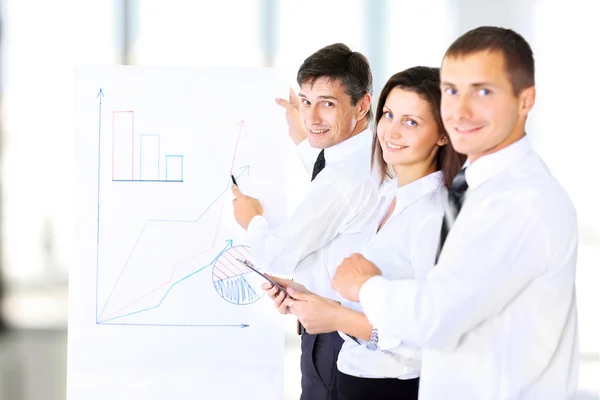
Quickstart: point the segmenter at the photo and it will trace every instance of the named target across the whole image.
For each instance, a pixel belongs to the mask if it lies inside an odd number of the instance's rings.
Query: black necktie
[[[467,191],[468,187],[465,176],[465,172],[466,168],[463,168],[454,179],[449,190],[448,197],[448,208],[444,216],[440,237],[440,241],[436,258],[436,264],[447,236],[452,226],[460,211],[464,201],[465,193]]]
[[[322,171],[325,166],[325,162],[324,149],[322,149],[317,158],[314,164],[312,176],[311,181],[315,179],[318,174]]]
[[[322,149],[318,155],[313,167],[313,171],[311,181],[313,181],[319,173],[323,170],[325,166],[325,162],[324,149]],[[299,335],[304,334],[306,333],[306,329],[303,326],[299,320],[298,319],[297,326],[297,332]]]

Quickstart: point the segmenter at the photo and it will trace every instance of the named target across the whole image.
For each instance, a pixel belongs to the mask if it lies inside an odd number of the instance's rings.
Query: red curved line
[[[239,141],[241,136],[242,128],[245,127],[245,123],[242,119],[238,125],[240,125],[240,130],[239,128],[238,136],[235,147],[234,154],[231,166],[230,173],[233,171],[233,165],[234,167]]]

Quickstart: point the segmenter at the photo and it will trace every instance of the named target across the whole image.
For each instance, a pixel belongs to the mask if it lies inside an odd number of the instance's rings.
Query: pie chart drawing
[[[240,260],[246,260],[256,265],[255,259],[250,250],[250,246],[244,245],[237,245],[229,248],[220,255],[215,261],[212,272],[213,284],[219,296],[229,303],[237,305],[247,305],[255,302],[262,298],[265,293],[262,289],[261,284],[266,281],[261,276],[244,265]]]

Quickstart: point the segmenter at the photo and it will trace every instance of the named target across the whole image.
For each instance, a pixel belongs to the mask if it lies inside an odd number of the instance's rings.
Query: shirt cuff
[[[387,305],[385,304],[387,297],[386,295],[390,281],[381,276],[374,276],[364,283],[359,293],[359,298],[364,312],[372,326],[378,329],[378,347],[382,350],[388,350],[396,348],[402,344],[402,341],[390,333],[387,329],[385,318],[386,313],[389,312]]]
[[[381,298],[382,290],[384,290],[387,282],[387,280],[381,276],[377,275],[372,277],[365,282],[362,286],[360,290],[359,295],[360,302],[366,314],[367,309],[373,308],[374,309],[379,309],[379,301]]]
[[[267,220],[264,216],[258,215],[253,217],[248,226],[247,232],[248,243],[252,250],[252,252],[255,257],[261,264],[265,263],[264,257],[265,255],[265,239],[269,232],[269,224]]]
[[[269,227],[268,222],[264,216],[260,215],[257,215],[253,217],[248,226],[247,232],[251,238],[256,237],[260,237],[264,231],[268,231]]]

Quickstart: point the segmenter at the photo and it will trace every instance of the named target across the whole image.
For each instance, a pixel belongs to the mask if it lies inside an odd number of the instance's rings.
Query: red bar
[[[112,169],[112,180],[134,180],[134,150],[135,146],[134,127],[134,111],[113,111],[112,115],[113,121]],[[131,142],[129,143],[128,135],[131,135]],[[128,114],[124,120],[123,114]],[[131,162],[131,171],[129,171],[129,165]],[[129,122],[129,114],[132,120]],[[132,123],[129,129],[129,123]],[[128,147],[131,146],[131,151]]]

